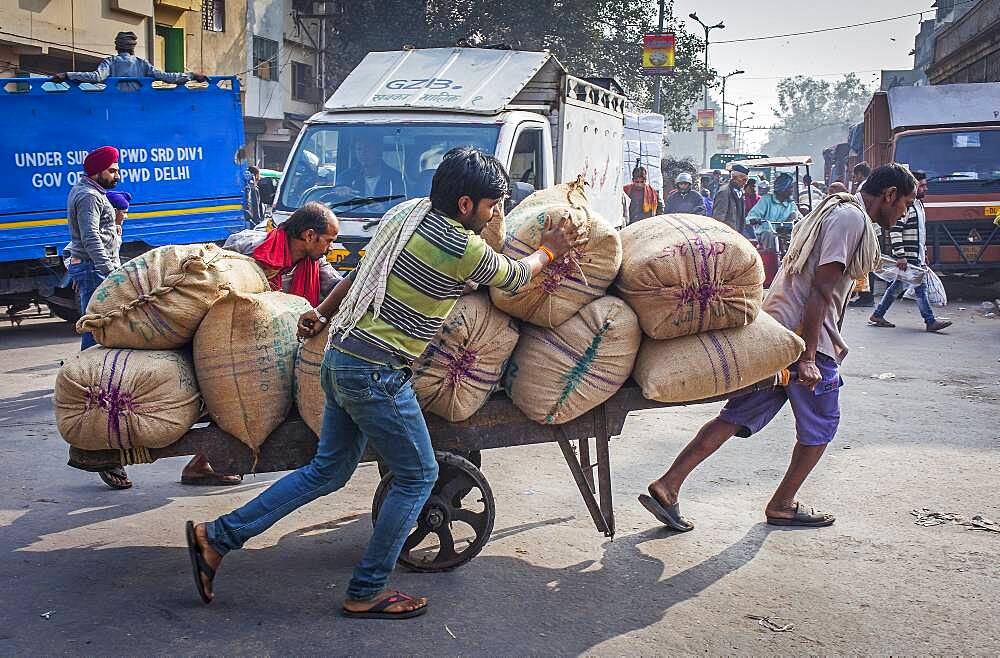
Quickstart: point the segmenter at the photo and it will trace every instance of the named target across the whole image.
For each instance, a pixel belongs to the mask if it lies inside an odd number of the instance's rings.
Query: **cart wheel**
[[[493,529],[495,518],[495,502],[488,483],[479,469],[468,460],[455,454],[435,452],[439,468],[439,477],[428,500],[418,516],[416,527],[405,541],[398,562],[416,571],[425,572],[437,572],[453,569],[469,561],[481,551],[489,539]],[[372,519],[374,524],[392,483],[393,475],[388,473],[379,484],[373,500]]]
[[[459,454],[481,470],[482,463],[481,456],[481,451],[477,450]],[[384,478],[390,471],[383,461],[379,458],[376,462],[380,478]],[[455,455],[460,453],[451,453]]]

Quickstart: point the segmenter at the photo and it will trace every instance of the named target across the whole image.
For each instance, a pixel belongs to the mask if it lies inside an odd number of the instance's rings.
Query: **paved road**
[[[953,525],[917,526],[910,510],[920,508],[1000,519],[1000,363],[1000,322],[968,310],[949,309],[957,325],[946,335],[925,335],[912,303],[894,308],[895,331],[867,328],[862,311],[850,311],[847,334],[853,348],[846,364],[842,431],[803,492],[803,500],[839,515],[834,527],[814,531],[777,530],[762,523],[762,507],[783,471],[792,442],[790,415],[782,416],[754,440],[735,440],[695,474],[682,494],[686,512],[699,526],[680,536],[660,530],[635,500],[718,405],[637,413],[611,449],[619,534],[611,543],[595,532],[556,445],[486,452],[483,467],[498,498],[495,534],[481,556],[454,572],[434,575],[399,573],[393,584],[432,597],[432,612],[410,622],[350,621],[337,616],[347,579],[369,533],[371,499],[378,473],[364,465],[347,489],[294,513],[226,562],[217,582],[218,600],[206,608],[194,594],[181,523],[222,514],[266,487],[274,475],[251,477],[238,489],[204,491],[177,484],[183,458],[130,469],[137,486],[128,492],[111,492],[93,476],[65,466],[66,448],[52,424],[51,392],[59,360],[75,351],[77,343],[64,322],[47,321],[0,329],[0,620],[0,654],[465,654],[862,653],[999,653],[1000,535]],[[747,615],[770,618],[789,631],[768,631]]]

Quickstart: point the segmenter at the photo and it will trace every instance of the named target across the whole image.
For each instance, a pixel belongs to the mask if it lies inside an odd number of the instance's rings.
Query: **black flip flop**
[[[666,526],[678,532],[686,532],[694,529],[694,525],[688,521],[680,514],[679,507],[679,502],[669,506],[665,506],[651,496],[644,494],[638,496],[639,502],[658,520]]]
[[[214,581],[215,571],[207,562],[202,555],[201,548],[198,543],[193,522],[189,520],[186,523],[186,534],[188,550],[191,560],[196,587],[201,598],[205,604],[210,604],[214,599],[209,597],[201,578],[202,573],[208,577],[210,583]]]
[[[792,518],[767,517],[767,522],[769,525],[813,528],[826,527],[832,525],[835,521],[835,517],[830,514],[822,512],[813,508],[808,508],[808,512],[804,511],[801,503],[797,502],[795,514]]]
[[[126,490],[132,487],[132,483],[128,479],[127,474],[123,467],[119,466],[111,469],[99,471],[99,476],[106,485],[111,488],[117,490]],[[124,479],[127,484],[123,484],[111,477],[112,473],[115,477]]]
[[[427,612],[429,605],[427,604],[419,608],[413,610],[402,612],[387,612],[386,609],[391,605],[405,601],[413,601],[412,597],[397,591],[393,594],[387,597],[368,610],[364,611],[352,611],[342,608],[342,615],[349,618],[378,619],[405,619],[412,618],[423,615]]]

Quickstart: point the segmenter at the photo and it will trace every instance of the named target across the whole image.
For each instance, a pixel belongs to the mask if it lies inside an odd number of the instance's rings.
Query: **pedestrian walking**
[[[119,231],[118,212],[107,195],[120,181],[119,152],[114,146],[103,146],[88,153],[84,161],[84,174],[70,191],[67,203],[67,221],[70,233],[70,240],[63,252],[64,263],[69,277],[76,292],[81,313],[85,312],[93,294],[107,276],[121,265],[119,255],[122,239]],[[126,489],[133,486],[121,466],[98,473],[103,482],[115,489]],[[97,345],[92,333],[84,332],[81,338],[81,351]]]
[[[629,223],[663,213],[663,206],[657,190],[647,182],[648,178],[646,167],[638,166],[633,169],[632,176],[632,183],[626,185],[622,188],[630,200],[629,209]]]
[[[896,267],[903,272],[918,270],[914,273],[919,279],[919,283],[913,285],[900,276],[887,287],[881,301],[869,319],[871,325],[884,328],[895,328],[894,324],[885,319],[885,315],[896,299],[904,293],[908,287],[913,289],[916,302],[928,332],[937,332],[953,325],[949,320],[936,318],[928,298],[927,284],[919,272],[926,269],[926,214],[923,201],[927,191],[926,173],[920,172],[912,172],[917,182],[915,199],[909,208],[906,216],[889,230],[892,255],[896,260]]]
[[[796,442],[786,474],[763,511],[770,525],[817,527],[832,525],[836,517],[798,502],[796,494],[837,432],[841,415],[839,391],[843,383],[838,369],[849,349],[841,334],[847,299],[855,279],[875,269],[880,259],[878,236],[874,224],[888,230],[903,215],[914,198],[916,182],[905,166],[890,164],[877,168],[858,195],[842,194],[828,196],[815,211],[796,225],[786,257],[768,292],[762,308],[784,326],[801,334],[806,349],[791,369],[791,380],[787,386],[756,392],[730,400],[715,419],[708,422],[678,456],[664,475],[648,486],[649,495],[640,495],[640,501],[661,523],[677,531],[691,531],[695,525],[682,516],[678,503],[680,489],[691,472],[733,436],[749,437],[763,429],[789,401],[795,418]]]
[[[320,376],[327,399],[317,452],[310,464],[287,475],[244,506],[209,523],[187,524],[186,530],[197,590],[205,603],[213,601],[213,581],[224,556],[299,507],[343,487],[352,476],[369,441],[395,477],[376,520],[370,542],[353,574],[342,610],[344,616],[389,619],[407,618],[426,613],[428,600],[389,590],[385,586],[405,541],[437,479],[438,468],[424,418],[410,382],[412,363],[437,334],[468,281],[513,292],[527,283],[547,265],[585,240],[569,219],[546,223],[538,250],[518,261],[496,253],[477,233],[500,212],[510,188],[509,176],[497,159],[472,148],[458,148],[447,152],[433,177],[430,198],[409,200],[387,212],[357,269],[322,302],[299,319],[299,336],[310,337],[330,325],[330,336]]]
[[[718,187],[714,197],[712,215],[716,219],[721,221],[740,233],[744,233],[746,212],[742,196],[743,189],[748,179],[749,169],[741,165],[734,165],[731,169],[731,174],[729,182]]]

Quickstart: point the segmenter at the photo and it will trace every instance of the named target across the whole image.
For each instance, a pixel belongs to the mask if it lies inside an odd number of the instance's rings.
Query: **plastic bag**
[[[939,277],[929,268],[927,267],[923,282],[926,284],[928,300],[931,305],[942,307],[947,306],[947,297],[944,285]],[[914,300],[915,298],[913,287],[909,287],[904,294],[904,298]]]

